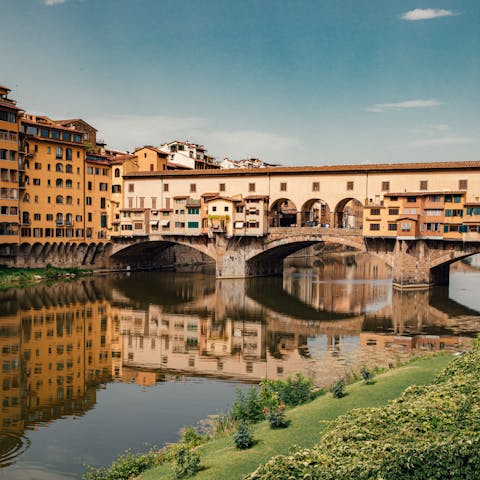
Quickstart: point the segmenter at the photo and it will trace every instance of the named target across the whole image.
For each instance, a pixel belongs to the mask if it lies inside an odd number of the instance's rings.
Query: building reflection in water
[[[445,290],[392,291],[388,270],[382,263],[364,255],[344,255],[315,260],[312,265],[301,259],[293,259],[286,265],[284,278],[215,281],[211,276],[144,273],[130,276],[121,275],[1,292],[2,311],[0,329],[2,408],[0,416],[0,447],[5,465],[23,448],[24,431],[68,415],[81,415],[95,405],[98,386],[110,381],[134,382],[147,387],[162,381],[177,380],[194,376],[230,378],[253,383],[265,378],[278,379],[299,372],[314,378],[317,385],[329,385],[338,377],[363,365],[389,365],[420,350],[460,350],[468,348],[478,328],[478,313],[449,300]]]

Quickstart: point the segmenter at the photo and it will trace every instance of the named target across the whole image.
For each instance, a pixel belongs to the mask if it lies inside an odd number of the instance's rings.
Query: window
[[[69,165],[66,165],[65,169],[66,173],[72,173],[72,165],[68,164]]]
[[[462,180],[459,180],[459,190],[467,190],[468,186],[468,180],[464,179],[460,179]]]
[[[59,204],[63,204],[63,196],[59,195],[57,196],[56,197],[56,203]]]
[[[128,192],[134,192],[134,184],[128,184]]]
[[[187,225],[188,228],[198,228],[199,226],[199,222],[197,221],[191,221],[193,222],[188,222]]]
[[[66,179],[65,186],[67,188],[72,188],[73,183],[72,180],[68,179],[67,181]]]
[[[139,206],[140,208],[144,208],[144,199],[145,201],[144,197],[139,197]]]
[[[58,172],[63,172],[63,165],[61,163],[57,163],[55,169]]]
[[[115,178],[119,178],[120,176],[120,170],[119,168],[115,168],[114,173]]]
[[[101,197],[100,200],[100,208],[105,209],[106,207],[106,199],[105,197]],[[140,203],[143,204],[143,202]],[[140,207],[143,208],[143,207],[144,206]],[[141,200],[143,200],[142,198]]]
[[[163,190],[164,192],[168,192],[169,190],[169,184],[164,184],[163,186]]]
[[[151,207],[152,209],[156,209],[157,207],[157,198],[155,197],[151,197]]]
[[[407,199],[407,203],[416,203],[417,199],[417,197],[415,196],[408,196]]]
[[[312,191],[318,191],[320,190],[320,186],[319,182],[313,182],[312,185]]]
[[[388,210],[389,215],[398,215],[399,213],[399,209],[397,208],[389,208],[389,212]]]
[[[66,148],[66,160],[72,160],[72,149],[70,148]]]
[[[107,191],[108,188],[108,184],[106,183],[100,183],[99,186],[99,190],[102,191]]]
[[[63,157],[63,151],[62,147],[56,147],[56,158],[58,159],[62,159]]]
[[[388,226],[388,230],[391,231],[396,231],[397,229],[397,224],[395,223],[389,223]]]
[[[34,216],[34,220],[39,221],[41,220],[41,214],[36,213],[32,216]]]
[[[41,164],[37,162],[37,163],[34,164],[34,168],[38,170],[42,169],[41,168]]]
[[[371,210],[370,208],[370,214],[376,216],[380,215],[380,209],[376,208],[372,208]]]
[[[40,184],[40,179],[34,178],[33,181],[33,185],[39,186]]]
[[[226,187],[225,183],[220,183],[219,186],[219,191],[221,192],[225,192],[226,188]]]
[[[215,212],[216,212],[217,208],[216,206],[212,206],[212,211]]]
[[[348,181],[347,184],[347,190],[353,190],[354,188],[354,182],[352,181]]]
[[[383,181],[382,184],[382,191],[389,191],[390,187],[390,182],[388,181]]]
[[[73,198],[70,196],[66,196],[66,204],[71,205],[73,201]]]
[[[439,195],[429,195],[428,198],[430,202],[435,203],[441,202],[441,196]]]
[[[56,187],[58,188],[62,188],[63,186],[63,180],[61,179],[56,179]]]
[[[370,223],[370,231],[379,231],[380,229],[380,224],[376,223],[372,223],[371,225]]]
[[[196,184],[190,184],[190,192],[192,193],[196,192]]]
[[[285,182],[281,182],[280,185],[280,191],[287,191],[287,183]]]
[[[411,224],[408,222],[402,222],[401,225],[401,230],[404,231],[410,231],[411,229]]]
[[[255,192],[256,189],[255,184],[256,183],[249,183],[249,187],[248,188],[249,192]]]
[[[54,139],[60,139],[60,135],[59,131],[53,130],[51,133],[51,137]]]
[[[90,212],[88,212],[87,215],[87,221],[90,222],[91,222],[93,218],[93,214]]]
[[[85,199],[86,201],[86,205],[92,205],[92,197],[87,196]]]
[[[200,213],[200,209],[195,207],[191,207],[187,209],[187,213],[191,215],[194,214],[198,214]]]
[[[428,181],[426,180],[421,180],[419,185],[419,189],[422,190],[427,190],[428,188]]]
[[[46,214],[46,220],[48,221],[52,221],[53,219],[53,214]]]

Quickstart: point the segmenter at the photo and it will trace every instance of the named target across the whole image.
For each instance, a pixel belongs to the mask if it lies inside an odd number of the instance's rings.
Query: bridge
[[[423,288],[435,284],[449,284],[449,266],[457,261],[480,252],[480,242],[459,243],[436,240],[410,240],[364,237],[361,230],[340,228],[294,227],[286,227],[270,228],[267,235],[256,237],[243,236],[227,238],[221,234],[210,238],[203,236],[159,235],[153,234],[143,238],[122,239],[109,247],[112,261],[125,265],[137,265],[143,258],[149,261],[174,245],[181,245],[197,251],[205,261],[215,264],[216,278],[240,278],[256,276],[277,275],[283,273],[283,262],[286,257],[298,251],[315,244],[333,245],[347,247],[358,252],[367,252],[379,258],[391,267],[394,286],[400,288]]]

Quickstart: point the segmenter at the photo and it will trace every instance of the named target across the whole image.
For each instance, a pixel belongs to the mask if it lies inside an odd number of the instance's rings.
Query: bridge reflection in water
[[[448,299],[448,293],[440,289],[417,291],[392,291],[390,273],[384,263],[366,255],[344,254],[310,261],[299,257],[288,261],[283,277],[223,280],[201,275],[142,273],[93,278],[49,286],[45,285],[1,292],[0,334],[2,403],[0,418],[0,450],[5,464],[11,461],[12,451],[22,452],[24,431],[65,416],[81,416],[95,405],[98,388],[108,382],[133,382],[147,387],[163,381],[195,376],[234,379],[253,383],[265,378],[278,379],[299,372],[314,378],[317,385],[329,385],[340,376],[363,365],[389,365],[419,350],[460,350],[468,348],[478,329],[478,313]]]

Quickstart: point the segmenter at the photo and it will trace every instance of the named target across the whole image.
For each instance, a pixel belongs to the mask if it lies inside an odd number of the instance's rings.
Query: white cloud
[[[375,112],[398,111],[415,108],[426,108],[438,106],[444,103],[434,99],[417,99],[415,100],[410,100],[401,102],[391,103],[375,104],[365,110]]]
[[[472,138],[467,137],[463,137],[452,135],[451,136],[432,138],[419,139],[414,141],[410,142],[409,146],[414,147],[419,147],[442,146],[453,145],[468,144],[476,142],[476,140]]]
[[[65,3],[66,0],[43,0],[44,5],[48,6],[52,6]]]
[[[430,9],[432,8],[422,9],[418,8],[407,12],[401,15],[401,19],[409,21],[415,21],[433,19],[442,17],[453,16],[458,15],[450,10],[440,9]]]
[[[268,161],[266,157],[275,158],[280,152],[285,159],[284,151],[297,149],[302,144],[298,138],[265,131],[224,129],[220,130],[213,129],[206,118],[198,117],[179,117],[155,115],[112,115],[108,116],[90,117],[84,119],[97,128],[99,138],[105,139],[108,145],[116,149],[133,151],[135,147],[146,145],[156,145],[173,140],[186,140],[205,145],[209,153],[220,159],[227,157],[236,159],[250,157],[257,157]]]
[[[417,127],[411,130],[412,133],[423,135],[436,135],[436,134],[449,131],[450,129],[449,125],[445,124],[428,124]]]

